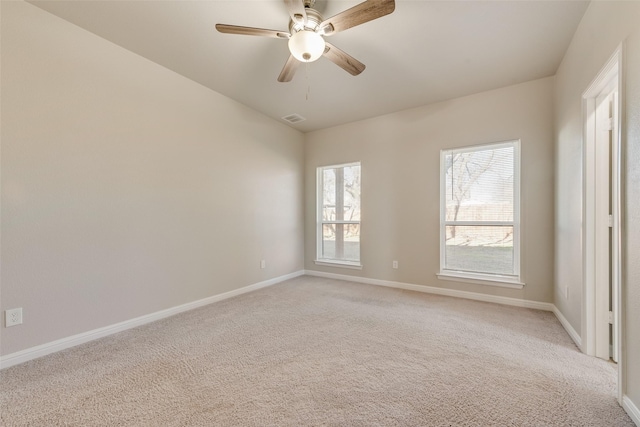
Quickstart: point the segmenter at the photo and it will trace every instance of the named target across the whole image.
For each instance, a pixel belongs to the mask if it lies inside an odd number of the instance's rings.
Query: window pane
[[[343,177],[343,219],[349,221],[360,221],[360,165],[355,165],[342,168],[344,172]]]
[[[343,167],[326,169],[323,170],[323,202],[322,217],[323,221],[334,221],[339,220],[356,221],[360,221],[360,166],[357,165]]]
[[[511,275],[515,274],[514,269],[513,226],[446,226],[445,255],[445,269],[460,271]]]
[[[322,195],[323,207],[322,211],[323,221],[336,221],[336,169],[323,169],[323,186]]]
[[[514,215],[514,182],[515,148],[511,146],[498,148],[461,152],[450,153],[445,156],[445,197],[446,221],[513,221]]]
[[[322,227],[322,251],[321,258],[326,259],[351,261],[358,262],[360,257],[360,224],[324,224]]]

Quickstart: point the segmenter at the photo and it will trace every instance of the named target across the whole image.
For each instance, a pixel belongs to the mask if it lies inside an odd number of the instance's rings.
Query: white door
[[[584,194],[583,216],[584,246],[584,287],[582,306],[582,348],[585,353],[607,359],[613,359],[618,365],[618,400],[622,405],[624,354],[621,350],[624,307],[621,302],[621,279],[622,275],[621,252],[621,150],[620,119],[624,113],[619,94],[622,82],[621,67],[623,46],[619,46],[583,94],[584,146]]]
[[[617,148],[615,141],[617,117],[617,86],[613,85],[606,88],[595,98],[595,175],[594,179],[595,193],[595,232],[594,236],[595,254],[594,276],[595,282],[595,306],[596,310],[595,323],[595,352],[597,357],[617,361],[618,357],[616,344],[618,326],[616,320],[618,283],[616,276],[614,249],[615,245],[613,232],[615,198],[611,198],[617,191],[613,186],[615,173],[617,168],[616,161],[618,157]]]

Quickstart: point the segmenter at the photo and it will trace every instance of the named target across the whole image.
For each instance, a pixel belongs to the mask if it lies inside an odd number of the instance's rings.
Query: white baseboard
[[[202,299],[153,313],[108,326],[75,335],[13,353],[0,357],[0,370],[56,352],[129,329],[168,317],[216,302],[273,285],[277,283],[303,275],[303,270],[292,273],[250,285],[227,292]]]
[[[375,279],[309,270],[305,270],[306,275],[336,279],[375,285],[416,291],[421,292],[475,300],[513,306],[550,311],[554,313],[562,325],[579,349],[582,349],[581,340],[580,336],[557,308],[554,304],[485,294],[444,288]]]
[[[383,280],[367,278],[356,276],[345,275],[309,270],[305,270],[305,275],[320,277],[349,281],[380,286],[416,291],[426,293],[455,297],[520,307],[549,311],[553,311],[554,305],[549,303],[512,298],[451,289]]]
[[[635,424],[640,427],[640,410],[626,395],[623,396],[622,405],[625,410]]]
[[[554,304],[553,308],[553,312],[560,322],[568,334],[582,352],[582,345],[580,336],[556,306]]]

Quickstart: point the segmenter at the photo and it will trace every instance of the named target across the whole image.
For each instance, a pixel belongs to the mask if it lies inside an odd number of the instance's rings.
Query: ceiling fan
[[[324,40],[324,36],[329,36],[334,34],[392,13],[395,8],[395,0],[367,0],[326,20],[313,7],[316,0],[284,0],[290,16],[289,31],[282,31],[222,24],[216,24],[216,29],[221,33],[261,36],[288,40],[290,55],[283,68],[278,78],[279,82],[290,82],[301,62],[312,62],[323,56],[328,59],[354,76],[359,74],[365,69],[365,65],[351,56]]]

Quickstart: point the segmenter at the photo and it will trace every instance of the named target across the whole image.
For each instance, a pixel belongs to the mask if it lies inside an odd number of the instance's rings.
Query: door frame
[[[621,187],[622,157],[621,153],[623,80],[623,45],[620,45],[583,94],[582,98],[583,110],[583,135],[584,139],[583,174],[583,255],[584,285],[582,303],[582,329],[581,333],[582,351],[592,356],[596,356],[596,324],[597,314],[596,264],[598,260],[596,254],[596,230],[603,226],[601,218],[596,218],[597,197],[595,187],[597,167],[596,162],[597,154],[595,124],[596,97],[612,85],[616,87],[618,95],[615,100],[617,113],[616,121],[613,125],[611,156],[611,206],[612,210],[611,259],[612,303],[614,307],[614,316],[615,352],[618,357],[618,401],[622,403],[623,382],[623,333],[622,312],[624,308],[622,304],[621,224],[622,220],[621,197]]]

